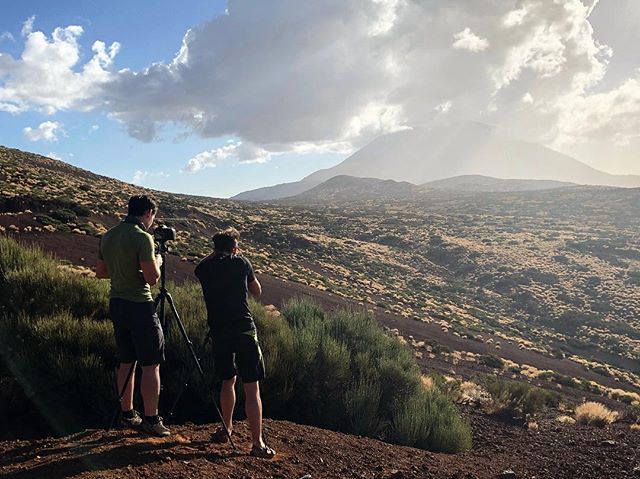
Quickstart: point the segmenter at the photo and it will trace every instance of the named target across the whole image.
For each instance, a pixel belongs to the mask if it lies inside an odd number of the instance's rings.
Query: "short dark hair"
[[[224,230],[218,232],[213,236],[213,240],[214,246],[216,251],[220,252],[231,253],[236,244],[240,237],[239,232],[235,228],[231,227]]]
[[[143,216],[150,208],[153,212],[157,212],[157,205],[152,199],[145,195],[134,195],[129,199],[128,206],[128,215],[133,216]]]

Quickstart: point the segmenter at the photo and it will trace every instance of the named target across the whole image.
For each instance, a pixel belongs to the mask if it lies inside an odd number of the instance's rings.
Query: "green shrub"
[[[88,234],[92,236],[96,236],[96,237],[100,235],[100,233],[92,224],[86,223],[82,223],[78,225],[79,228],[84,231]]]
[[[415,395],[410,397],[394,408],[393,417],[393,425],[391,439],[398,443],[436,451],[451,452],[470,449],[471,445],[471,439],[468,426],[465,422],[459,420],[455,406],[443,395],[435,390],[426,390],[422,389]]]
[[[67,209],[61,209],[55,210],[50,212],[49,215],[53,218],[63,223],[68,223],[77,221],[77,215],[74,211]]]
[[[488,411],[493,414],[499,415],[503,415],[519,419],[525,419],[538,413],[548,406],[557,406],[559,402],[559,396],[555,393],[550,392],[523,382],[504,381],[494,377],[487,377],[486,382],[486,388],[491,397],[491,401],[488,406]]]
[[[502,369],[504,366],[504,361],[499,357],[495,355],[491,354],[482,354],[479,359],[479,363],[486,366],[497,369]]]
[[[53,218],[48,215],[44,214],[39,214],[34,218],[42,224],[46,226],[50,225],[52,226],[56,226],[60,224],[60,221]]]
[[[21,245],[10,239],[0,237],[0,269],[3,277],[0,281],[0,313],[16,315],[22,313],[31,316],[51,315],[71,310],[75,316],[81,317],[86,316],[98,319],[106,319],[108,315],[108,282],[101,282],[94,279],[68,273],[60,268],[60,264],[34,247]]]
[[[461,419],[452,403],[439,390],[426,394],[421,385],[420,372],[409,349],[394,339],[384,334],[377,322],[370,316],[359,312],[343,311],[325,312],[308,300],[297,299],[287,303],[281,313],[285,321],[269,319],[266,315],[257,314],[256,318],[267,363],[268,376],[262,388],[266,413],[272,416],[384,439],[433,450],[454,451],[468,449],[470,442],[469,426]],[[444,403],[451,407],[442,409]]]
[[[0,346],[0,354],[6,367],[21,386],[24,396],[28,397],[54,430],[59,433],[76,430],[88,424],[98,424],[113,403],[112,382],[107,364],[112,363],[113,353],[111,324],[75,318],[66,313],[56,315],[33,318],[24,315],[2,318]],[[12,397],[4,398],[11,402],[18,392],[14,389]]]

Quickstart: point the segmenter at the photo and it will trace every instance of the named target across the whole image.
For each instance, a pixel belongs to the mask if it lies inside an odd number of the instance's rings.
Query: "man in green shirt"
[[[130,426],[141,426],[146,432],[159,436],[166,436],[171,433],[163,424],[162,419],[158,414],[158,404],[160,389],[160,363],[164,361],[164,337],[155,308],[150,286],[156,284],[160,277],[161,256],[155,254],[153,237],[147,231],[153,223],[157,210],[156,204],[145,195],[131,196],[128,205],[128,215],[122,222],[105,233],[101,239],[96,272],[97,278],[111,278],[109,313],[112,320],[120,364],[117,374],[118,391],[122,392],[126,384],[121,402],[123,424]],[[145,416],[144,421],[133,407],[133,396],[135,375],[131,375],[128,382],[129,372],[137,360],[142,365],[141,394],[143,399]]]

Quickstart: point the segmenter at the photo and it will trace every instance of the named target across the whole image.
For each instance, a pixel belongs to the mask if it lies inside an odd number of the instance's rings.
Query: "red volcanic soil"
[[[95,479],[140,478],[152,479],[191,478],[292,478],[296,479],[333,478],[408,479],[426,478],[477,479],[508,477],[545,479],[550,478],[640,478],[640,435],[629,432],[628,425],[618,424],[606,429],[572,425],[561,425],[552,419],[540,422],[538,429],[533,430],[488,419],[469,410],[469,416],[474,429],[474,449],[470,452],[456,455],[438,454],[283,421],[265,420],[265,437],[278,454],[272,461],[250,457],[248,453],[250,446],[248,427],[244,422],[237,423],[234,433],[237,450],[233,451],[230,445],[213,444],[208,440],[216,425],[188,425],[172,426],[174,434],[167,438],[152,438],[135,431],[115,431],[89,430],[62,438],[31,441],[0,441],[0,477],[17,479],[36,478],[72,478]],[[502,475],[507,470],[515,472],[515,476]]]

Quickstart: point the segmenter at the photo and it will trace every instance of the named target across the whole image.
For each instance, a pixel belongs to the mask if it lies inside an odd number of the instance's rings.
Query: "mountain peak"
[[[541,145],[508,137],[491,126],[478,122],[470,121],[444,125],[418,126],[378,137],[336,166],[315,172],[298,182],[240,194],[235,199],[267,200],[299,194],[335,176],[342,175],[364,178],[375,178],[409,182],[419,184],[463,175],[480,175],[502,179],[521,180],[546,180],[582,184],[627,187],[640,186],[640,176],[612,175],[595,169],[573,158]]]

